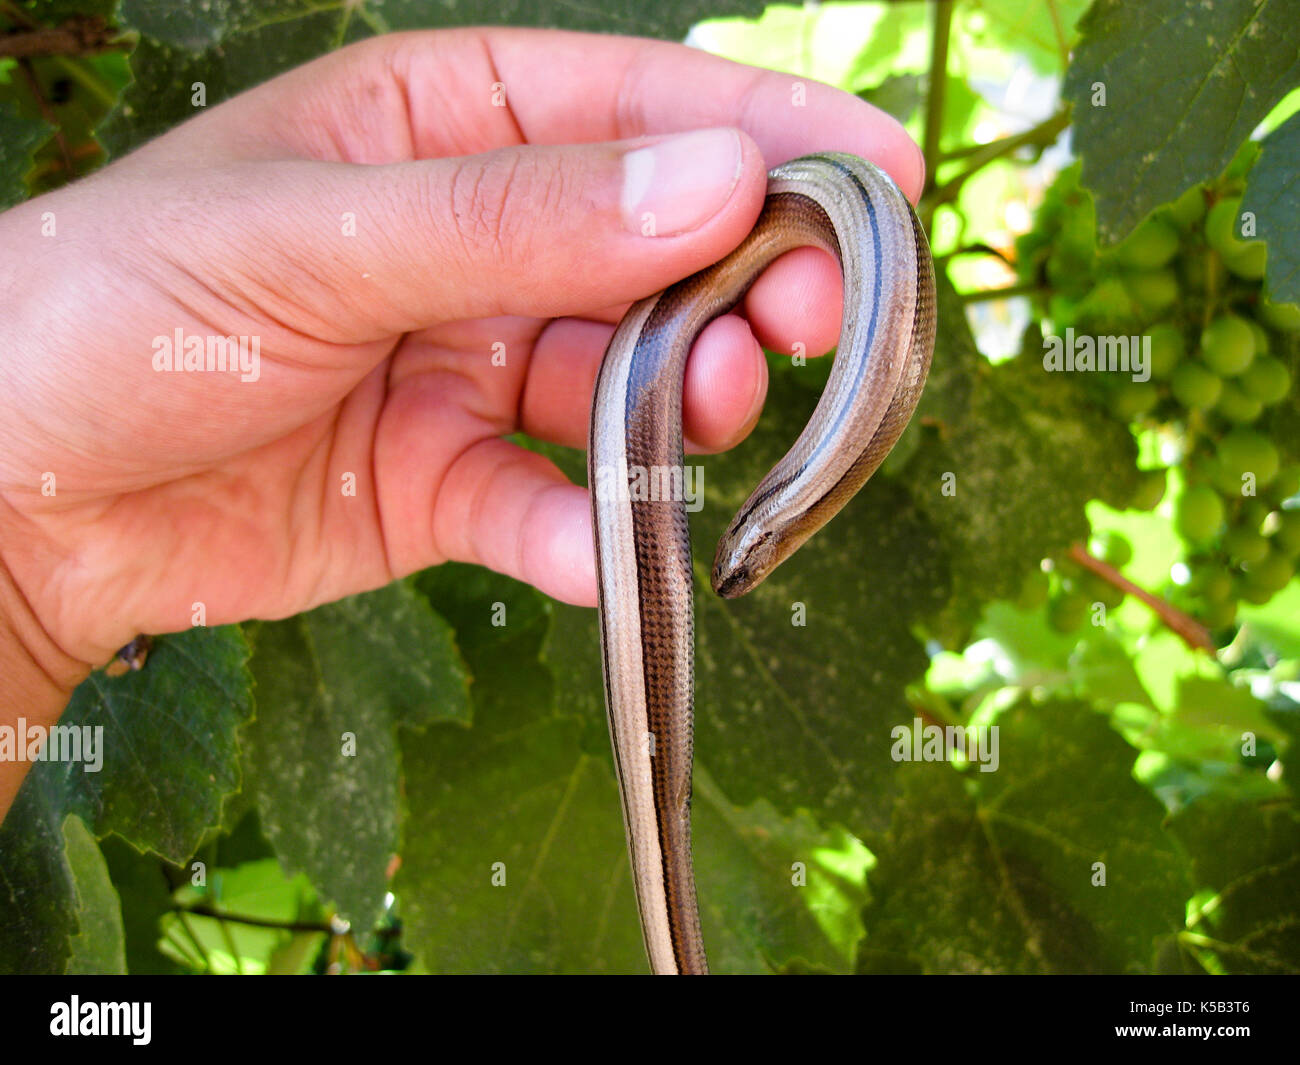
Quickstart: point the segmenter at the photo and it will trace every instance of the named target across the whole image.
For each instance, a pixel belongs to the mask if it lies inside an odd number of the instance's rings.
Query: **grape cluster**
[[[1092,199],[1080,185],[1077,165],[1063,172],[1047,194],[1033,230],[1018,245],[1021,274],[1044,292],[1041,309],[1059,336],[1070,326],[1078,336],[1137,336],[1150,346],[1149,380],[1134,380],[1131,373],[1080,374],[1080,388],[1112,415],[1136,429],[1158,433],[1161,457],[1175,456],[1183,487],[1174,505],[1175,526],[1184,543],[1189,579],[1175,597],[1212,629],[1232,624],[1240,601],[1264,604],[1293,578],[1300,555],[1300,510],[1283,506],[1300,492],[1300,466],[1287,464],[1271,433],[1272,412],[1291,398],[1294,334],[1300,333],[1300,307],[1269,303],[1262,288],[1268,249],[1254,235],[1241,205],[1245,178],[1259,150],[1249,143],[1219,180],[1195,187],[1153,213],[1113,250],[1097,250]],[[1058,559],[1054,577],[1033,573],[1022,591],[1022,606],[1049,599],[1049,620],[1063,632],[1079,627],[1093,602],[1117,605],[1123,594],[1091,573]],[[1142,471],[1131,507],[1152,510],[1165,495],[1168,470],[1162,466]],[[1119,536],[1096,540],[1091,551],[1119,569],[1132,553]]]

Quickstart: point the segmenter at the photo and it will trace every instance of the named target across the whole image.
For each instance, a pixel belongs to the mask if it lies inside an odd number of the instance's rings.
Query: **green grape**
[[[1269,554],[1269,542],[1263,535],[1252,529],[1244,527],[1235,527],[1228,530],[1223,539],[1223,547],[1234,560],[1245,564],[1258,563]]]
[[[1169,207],[1169,216],[1181,229],[1188,230],[1203,218],[1206,212],[1204,189],[1201,185],[1194,185],[1177,198]]]
[[[1194,292],[1205,292],[1210,278],[1209,262],[1214,253],[1197,251],[1180,257],[1176,262],[1183,286],[1188,290]]]
[[[1108,324],[1121,324],[1135,320],[1137,316],[1137,309],[1131,296],[1123,282],[1119,278],[1111,277],[1099,281],[1078,304],[1079,318],[1093,319]]]
[[[1116,418],[1122,421],[1129,421],[1152,410],[1159,399],[1159,392],[1151,382],[1141,382],[1125,379],[1117,382],[1111,402],[1113,412]]]
[[[1254,281],[1263,279],[1266,270],[1267,248],[1263,241],[1252,241],[1243,245],[1242,250],[1236,253],[1224,256],[1224,264],[1230,272],[1243,279]]]
[[[1240,491],[1243,474],[1254,474],[1256,485],[1262,487],[1270,483],[1279,471],[1279,455],[1273,444],[1259,433],[1247,428],[1237,428],[1225,435],[1219,442],[1216,451],[1226,482],[1235,484]]]
[[[1123,590],[1093,574],[1089,573],[1085,578],[1081,590],[1089,601],[1089,605],[1094,602],[1101,602],[1108,611],[1117,609],[1123,602],[1126,594]]]
[[[1223,256],[1228,257],[1240,253],[1246,243],[1240,239],[1239,218],[1241,203],[1241,196],[1231,196],[1220,200],[1210,208],[1205,221],[1205,233],[1208,244]]]
[[[1270,349],[1270,339],[1268,333],[1254,318],[1247,320],[1255,340],[1255,356],[1257,358],[1268,353]]]
[[[1240,381],[1241,388],[1249,395],[1264,405],[1271,405],[1281,402],[1289,395],[1291,387],[1291,378],[1289,370],[1281,360],[1268,356],[1256,358],[1241,376]]]
[[[1288,333],[1300,332],[1300,306],[1289,303],[1274,303],[1266,301],[1260,304],[1259,315],[1265,324],[1281,332]]]
[[[1243,372],[1251,363],[1255,354],[1255,340],[1249,324],[1244,318],[1231,314],[1224,314],[1213,320],[1201,333],[1202,357],[1208,366],[1221,376],[1234,376]]]
[[[1179,235],[1175,228],[1163,220],[1153,217],[1139,225],[1131,235],[1116,248],[1116,256],[1121,263],[1136,270],[1150,270],[1163,266],[1173,258],[1179,248]]]
[[[1193,544],[1208,542],[1216,536],[1224,521],[1224,505],[1220,495],[1207,485],[1196,485],[1186,489],[1178,499],[1175,512],[1175,525],[1182,537]]]
[[[1173,271],[1168,269],[1158,269],[1128,274],[1126,280],[1127,293],[1139,307],[1151,315],[1159,314],[1168,310],[1178,302],[1180,293],[1177,277]]]
[[[1201,612],[1201,618],[1206,627],[1212,630],[1226,628],[1234,622],[1239,608],[1235,600],[1227,599],[1221,602],[1208,603]]]
[[[1208,603],[1218,603],[1231,599],[1233,592],[1233,582],[1231,576],[1220,566],[1211,563],[1199,568],[1194,575],[1191,587]]]
[[[1152,377],[1162,380],[1168,378],[1185,353],[1185,346],[1182,331],[1169,322],[1162,322],[1149,327],[1144,335],[1149,338],[1150,371]]]
[[[1280,503],[1296,495],[1300,490],[1300,467],[1290,466],[1281,470],[1269,487],[1269,494],[1270,498]]]
[[[1177,366],[1172,373],[1170,382],[1172,393],[1181,405],[1190,409],[1204,410],[1213,407],[1219,397],[1222,386],[1221,378],[1203,366],[1193,362],[1184,362]]]
[[[1252,583],[1247,580],[1242,580],[1236,589],[1236,597],[1255,605],[1264,605],[1270,601],[1274,593],[1271,589]]]
[[[1292,578],[1295,572],[1293,560],[1282,552],[1269,552],[1264,558],[1248,567],[1246,575],[1246,584],[1248,588],[1255,588],[1266,591],[1271,595],[1281,590]]]
[[[1121,534],[1111,530],[1098,533],[1091,546],[1093,555],[1118,569],[1128,564],[1132,560],[1133,552],[1130,542]]]
[[[1023,611],[1030,611],[1038,608],[1047,602],[1050,589],[1050,578],[1049,574],[1040,570],[1035,570],[1027,575],[1022,585],[1016,600],[1016,606]]]
[[[1166,490],[1166,469],[1153,469],[1140,471],[1137,486],[1128,505],[1129,509],[1144,511],[1153,510],[1163,498]]]
[[[1263,405],[1260,401],[1246,392],[1231,381],[1225,381],[1214,409],[1226,419],[1236,424],[1247,424],[1255,421],[1262,413]]]
[[[1281,511],[1279,524],[1273,535],[1273,540],[1280,548],[1283,554],[1293,557],[1300,553],[1300,510]]]
[[[1239,511],[1233,525],[1256,530],[1260,530],[1271,509],[1269,505],[1256,498],[1245,498],[1241,502]]]
[[[1048,606],[1048,621],[1052,628],[1059,632],[1067,634],[1078,630],[1087,618],[1091,604],[1087,596],[1076,590],[1062,592],[1052,597]]]

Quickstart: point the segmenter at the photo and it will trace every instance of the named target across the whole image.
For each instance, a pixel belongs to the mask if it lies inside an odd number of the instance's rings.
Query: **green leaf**
[[[1268,245],[1267,280],[1271,300],[1284,303],[1300,303],[1300,163],[1300,113],[1290,118],[1264,140],[1260,157],[1250,174],[1241,210],[1253,212],[1256,216],[1258,234]]]
[[[640,972],[645,963],[625,852],[618,796],[605,750],[609,743],[580,718],[554,711],[550,676],[538,658],[552,609],[536,591],[501,575],[470,567],[448,565],[420,574],[417,585],[453,624],[473,676],[474,727],[470,731],[435,725],[422,734],[404,733],[401,738],[409,814],[404,828],[403,861],[394,885],[402,903],[405,940],[433,972]]]
[[[112,880],[120,897],[122,922],[124,931],[126,968],[132,974],[174,974],[184,971],[174,959],[159,950],[162,917],[172,909],[172,888],[161,858],[154,854],[138,852],[116,836],[109,836],[99,844]]]
[[[41,120],[25,117],[12,102],[0,99],[0,210],[23,201],[28,197],[27,177],[32,168],[36,150],[52,136],[55,128]]]
[[[1005,64],[1009,65],[1025,58],[1040,72],[1059,73],[1064,63],[1064,52],[1070,48],[1076,36],[1072,29],[1089,4],[1086,0],[969,0],[954,7],[954,25],[958,47],[967,66],[990,78]]]
[[[71,956],[67,968],[68,973],[88,975],[125,974],[126,968],[123,922],[119,896],[110,878],[106,862],[93,837],[80,818],[70,813],[63,822],[62,833],[68,865],[72,872],[76,896],[77,917],[80,930],[70,941]]]
[[[441,728],[402,737],[410,813],[397,889],[402,899],[406,940],[431,970],[441,972],[644,972],[646,967],[630,877],[596,662],[596,701],[565,698],[556,709],[548,676],[538,657],[552,609],[536,592],[500,575],[464,566],[443,566],[420,575],[419,585],[453,623],[474,675],[475,726],[470,732]],[[700,769],[695,803],[696,857],[704,932],[715,971],[764,972],[796,956],[810,957],[823,967],[845,969],[861,929],[853,913],[862,900],[862,848],[842,830],[825,830],[804,813],[785,819],[766,801],[740,808]],[[558,670],[559,648],[578,653],[572,633],[558,628],[547,641],[549,659]],[[806,886],[791,884],[794,861],[807,865]],[[559,607],[557,618],[594,618],[594,612]]]
[[[938,626],[951,639],[961,635],[963,618],[973,619],[987,600],[1014,597],[1027,573],[1037,568],[1041,560],[1088,536],[1087,503],[1091,497],[1126,499],[1136,479],[1134,442],[1126,426],[1103,410],[1081,401],[1079,384],[1066,373],[1048,373],[1032,353],[991,367],[977,353],[959,301],[945,279],[939,285],[939,315],[935,370],[916,414],[935,426],[905,469],[913,499],[939,532],[940,551],[953,562],[955,599]]]
[[[751,973],[778,970],[797,961],[830,972],[849,972],[863,931],[859,913],[866,900],[865,872],[872,859],[861,843],[842,829],[825,829],[805,811],[784,818],[766,799],[742,808],[729,802],[706,772],[696,769],[692,818],[698,840],[694,852],[702,927],[712,972]]]
[[[1196,888],[1212,891],[1212,897],[1200,903],[1188,922],[1187,947],[1213,954],[1227,971],[1237,973],[1300,973],[1300,817],[1290,805],[1204,799],[1182,811],[1172,820],[1171,830],[1191,854]]]
[[[252,716],[251,677],[246,668],[248,645],[237,626],[201,627],[157,639],[144,668],[112,679],[95,672],[75,690],[59,724],[103,729],[103,771],[87,773],[79,762],[42,762],[32,771],[46,773],[56,781],[67,811],[79,814],[99,838],[113,830],[140,849],[151,849],[177,863],[194,851],[206,829],[220,824],[222,800],[240,784],[237,728]]]
[[[75,880],[66,855],[62,827],[64,797],[50,775],[40,772],[44,762],[29,772],[0,829],[0,910],[6,917],[0,924],[0,974],[61,974],[70,955],[70,940],[77,933]]]
[[[342,42],[353,9],[350,4],[321,7],[308,0],[227,0],[197,7],[182,0],[128,0],[123,6],[123,25],[141,30],[142,36],[130,58],[133,81],[99,129],[100,139],[113,156],[121,155],[179,123],[241,91],[328,52]],[[202,85],[204,106],[195,106],[195,86]]]
[[[330,604],[287,620],[259,626],[251,666],[258,685],[258,717],[244,732],[250,791],[256,798],[264,832],[288,871],[305,873],[323,896],[334,901],[343,915],[364,929],[380,912],[387,887],[386,868],[397,849],[400,773],[396,729],[400,723],[420,728],[432,721],[466,724],[469,712],[464,673],[449,627],[408,583],[400,581],[378,590]]]
[[[599,757],[608,741],[584,722],[554,714],[552,677],[538,657],[554,606],[532,588],[496,573],[465,565],[445,565],[419,575],[418,586],[453,624],[471,670],[475,728],[468,734],[433,728],[423,737],[403,736],[409,816],[397,889],[402,899],[407,941],[432,971],[639,971],[644,963],[623,855],[617,793]],[[621,903],[625,915],[612,939],[603,932],[608,907]],[[601,917],[592,924],[590,884],[601,884]],[[492,863],[505,861],[506,886],[491,887]]]
[[[0,908],[11,917],[0,923],[0,972],[61,972],[68,955],[70,939],[77,932],[75,883],[65,850],[61,828],[65,815],[75,813],[99,836],[115,831],[141,849],[152,849],[179,863],[192,853],[207,828],[219,824],[223,797],[238,786],[236,727],[251,714],[250,678],[245,667],[248,647],[237,627],[199,628],[157,640],[143,670],[111,679],[97,672],[75,690],[59,726],[102,729],[94,748],[103,759],[99,771],[87,772],[96,761],[39,761],[33,766],[0,830]]]
[[[868,935],[859,968],[872,971],[923,971],[929,973],[1113,973],[1150,970],[1163,941],[1181,930],[1189,885],[1183,857],[1161,828],[1163,809],[1130,775],[1133,752],[1099,716],[1080,703],[1031,704],[1023,700],[999,716],[998,766],[994,772],[956,772],[945,762],[908,762],[899,767],[906,794],[896,809],[889,839],[875,851],[879,864],[869,883],[874,900],[863,915]],[[1094,883],[1098,862],[1105,864],[1105,886]]]
[[[642,7],[638,5],[589,5],[558,0],[518,0],[506,7],[491,0],[462,0],[454,5],[440,5],[432,11],[426,0],[385,0],[375,8],[386,28],[401,29],[441,26],[509,25],[649,36],[680,40],[694,24],[702,20],[733,14],[755,17],[765,9],[762,0],[669,0],[665,3]]]
[[[1225,680],[1202,677],[1181,677],[1179,683],[1177,707],[1173,720],[1180,727],[1197,731],[1207,749],[1201,756],[1221,755],[1225,750],[1235,754],[1240,751],[1245,733],[1252,733],[1258,738],[1277,743],[1284,741],[1285,732],[1268,718],[1265,704],[1246,689],[1233,685]]]
[[[1158,205],[1172,200],[1191,184],[1218,176],[1250,133],[1286,93],[1300,83],[1300,22],[1288,3],[1230,0],[1190,4],[1182,0],[1148,0],[1142,4],[1116,0],[1096,0],[1081,24],[1083,36],[1066,79],[1064,95],[1074,103],[1074,145],[1083,160],[1083,181],[1096,198],[1099,233],[1107,243],[1117,241]],[[1104,85],[1105,107],[1091,104],[1096,84]]]

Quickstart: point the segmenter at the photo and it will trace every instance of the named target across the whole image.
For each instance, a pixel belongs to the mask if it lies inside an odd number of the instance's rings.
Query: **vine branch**
[[[989,164],[1014,152],[1027,145],[1033,145],[1044,148],[1052,144],[1069,124],[1068,110],[1062,109],[1049,118],[1025,131],[990,142],[969,153],[970,163],[959,173],[940,187],[930,189],[923,199],[923,207],[927,207],[931,215],[938,206],[955,201],[964,183]]]
[[[289,922],[227,913],[206,905],[195,906],[173,906],[172,910],[181,916],[183,923],[186,915],[209,917],[222,922],[232,922],[250,926],[295,932],[319,932],[333,935],[337,931],[327,922]]]
[[[952,0],[939,0],[934,9],[934,13],[924,134],[923,153],[926,168],[925,187],[926,192],[933,190],[940,156],[940,143],[945,99],[947,58],[952,12]],[[923,215],[922,219],[928,230],[930,219]]]
[[[1076,542],[1068,550],[1068,557],[1074,562],[1108,583],[1140,600],[1154,612],[1168,629],[1177,635],[1192,649],[1214,654],[1217,649],[1206,628],[1194,618],[1124,577],[1116,568],[1088,553],[1083,545]]]
[[[57,26],[34,25],[24,19],[25,25],[0,31],[0,58],[26,59],[70,55],[91,55],[112,50],[122,50],[130,46],[126,42],[118,41],[119,31],[99,15],[73,15]],[[9,15],[12,10],[11,5],[5,4],[2,9]]]

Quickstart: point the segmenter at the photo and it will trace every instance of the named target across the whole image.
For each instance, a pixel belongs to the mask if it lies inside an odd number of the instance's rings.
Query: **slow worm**
[[[884,171],[854,156],[826,153],[793,160],[770,171],[766,203],[753,230],[737,249],[718,263],[632,306],[614,333],[599,372],[592,414],[588,469],[593,509],[606,701],[633,876],[647,953],[655,973],[707,973],[692,867],[690,817],[693,729],[693,625],[692,572],[687,513],[679,492],[646,491],[646,486],[681,485],[684,474],[681,417],[684,368],[691,345],[706,324],[735,307],[766,265],[800,245],[821,247],[839,260],[844,281],[844,322],[829,380],[810,420],[791,450],[767,474],[729,525],[719,544],[711,575],[715,592],[730,599],[753,588],[846,504],[884,460],[914,412],[930,364],[935,328],[934,270],[923,229],[902,193]]]

